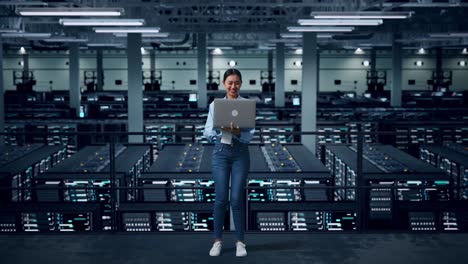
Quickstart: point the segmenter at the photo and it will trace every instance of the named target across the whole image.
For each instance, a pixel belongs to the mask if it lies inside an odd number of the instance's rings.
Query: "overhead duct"
[[[186,50],[190,50],[194,48],[196,45],[196,38],[192,36],[188,33],[187,32],[181,40],[169,41],[165,39],[162,39],[158,41],[149,41],[152,47],[158,49],[156,50],[165,51]],[[190,45],[190,43],[191,38],[192,39],[192,43]]]

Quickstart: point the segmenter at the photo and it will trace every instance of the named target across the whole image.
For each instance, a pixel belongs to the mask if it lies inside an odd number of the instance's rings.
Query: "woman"
[[[210,256],[219,256],[222,248],[222,240],[223,226],[226,208],[228,204],[229,182],[231,179],[231,194],[230,198],[236,232],[236,256],[242,257],[247,255],[246,247],[244,243],[245,217],[245,193],[244,188],[246,181],[250,163],[248,144],[253,137],[255,129],[241,129],[231,122],[231,127],[222,127],[221,130],[213,129],[213,102],[209,107],[209,112],[205,126],[204,135],[208,139],[215,144],[212,157],[212,174],[215,181],[214,227],[214,234],[215,238],[214,243],[209,253]],[[231,100],[239,100],[244,99],[239,95],[239,91],[242,84],[242,77],[240,72],[235,69],[230,69],[225,72],[223,79],[223,84],[226,91],[226,95],[224,99]]]

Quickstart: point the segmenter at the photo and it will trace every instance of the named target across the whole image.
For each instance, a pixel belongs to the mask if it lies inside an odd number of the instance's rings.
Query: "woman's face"
[[[238,97],[240,88],[242,83],[239,76],[237,75],[229,75],[223,83],[224,86],[227,94],[228,99],[229,98],[236,98]]]

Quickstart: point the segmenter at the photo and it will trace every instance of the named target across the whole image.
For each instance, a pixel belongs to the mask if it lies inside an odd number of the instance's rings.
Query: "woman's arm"
[[[209,106],[209,111],[205,125],[204,133],[204,137],[208,139],[209,142],[213,143],[221,136],[221,132],[216,129],[213,129],[213,109],[214,107],[212,102]]]

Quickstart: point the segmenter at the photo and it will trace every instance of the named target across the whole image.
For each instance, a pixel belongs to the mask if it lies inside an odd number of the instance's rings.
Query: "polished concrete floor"
[[[468,234],[454,234],[442,233],[436,234],[420,233],[360,234],[318,233],[306,234],[302,233],[268,234],[250,233],[246,235],[248,254],[246,258],[235,258],[234,237],[232,233],[225,234],[223,251],[221,257],[212,257],[208,256],[212,235],[207,233],[176,234],[158,233],[132,234],[122,233],[114,234],[49,234],[0,235],[0,264],[19,263],[58,263],[62,264],[83,263],[137,264],[150,263],[154,264],[165,263],[219,263],[223,264],[234,263],[297,263],[312,264],[331,263],[336,264],[359,263],[399,263],[411,263],[438,264],[454,263],[461,264],[468,263]]]

